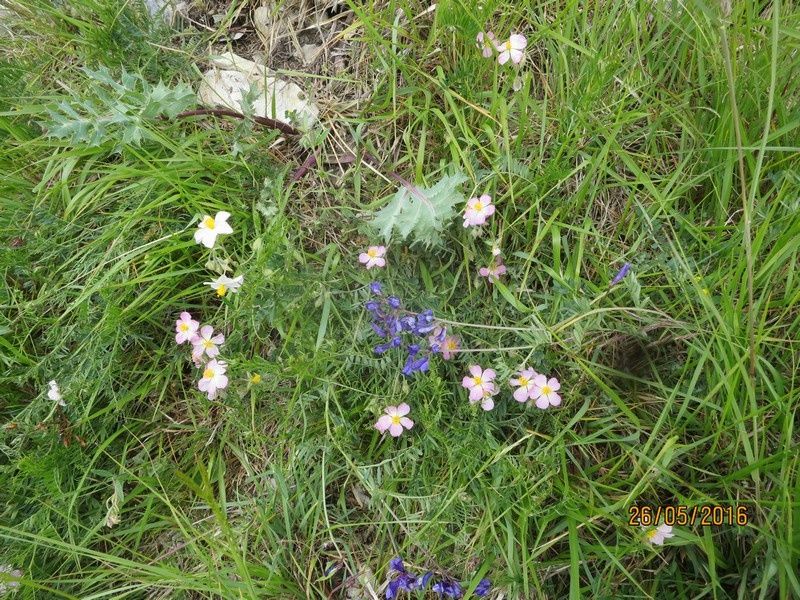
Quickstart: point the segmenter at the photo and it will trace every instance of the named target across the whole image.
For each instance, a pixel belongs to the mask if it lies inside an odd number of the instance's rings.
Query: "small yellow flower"
[[[254,373],[250,378],[250,383],[256,385],[254,384],[258,384],[261,382],[262,378],[259,373]]]

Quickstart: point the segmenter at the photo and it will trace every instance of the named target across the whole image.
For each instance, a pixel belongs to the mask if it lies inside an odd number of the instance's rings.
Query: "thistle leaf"
[[[388,204],[374,215],[371,224],[384,239],[388,243],[394,233],[402,240],[412,238],[412,243],[420,243],[426,246],[432,246],[441,243],[441,231],[450,224],[455,213],[453,209],[457,204],[463,204],[466,200],[458,188],[468,177],[457,171],[454,175],[447,175],[429,189],[406,184],[402,185]]]
[[[98,146],[113,141],[118,148],[120,144],[138,146],[145,140],[153,138],[151,122],[161,116],[173,119],[180,113],[196,103],[195,95],[192,89],[183,83],[170,88],[161,82],[154,86],[137,74],[123,72],[120,81],[115,80],[110,72],[104,67],[97,70],[82,69],[89,80],[86,90],[90,90],[87,98],[73,93],[71,97],[46,108],[48,119],[40,124],[46,129],[48,136],[67,140],[74,145]]]

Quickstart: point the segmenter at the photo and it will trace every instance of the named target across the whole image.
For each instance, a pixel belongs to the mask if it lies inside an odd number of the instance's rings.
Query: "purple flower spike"
[[[374,348],[375,354],[382,354],[390,349],[399,348],[405,351],[407,360],[402,368],[402,373],[407,376],[428,371],[431,355],[441,352],[443,347],[447,345],[446,328],[436,323],[432,309],[426,309],[416,314],[403,309],[401,299],[396,296],[384,296],[380,282],[374,282],[369,285],[374,297],[364,304],[370,314],[370,328],[385,341]],[[441,354],[446,359],[452,357],[452,352]]]
[[[407,572],[400,557],[395,557],[390,562],[390,571],[396,573],[396,576],[389,584],[386,591],[386,598],[391,600],[398,597],[399,592],[404,591],[410,592],[415,590],[418,586],[419,579],[414,575]]]
[[[444,596],[450,598],[460,598],[463,593],[462,589],[459,583],[454,581],[442,581],[433,585],[432,590],[441,596]]]
[[[391,559],[389,565],[390,569],[395,571],[399,573],[406,573],[406,570],[404,566],[403,561],[401,557],[395,557]]]
[[[631,267],[631,263],[626,262],[619,270],[615,276],[610,283],[610,287],[620,283],[623,279],[628,273]]]
[[[474,594],[479,597],[483,597],[487,595],[491,587],[491,581],[487,578],[482,578],[474,590]]]

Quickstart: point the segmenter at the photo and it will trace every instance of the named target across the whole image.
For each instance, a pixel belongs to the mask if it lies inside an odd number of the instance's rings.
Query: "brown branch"
[[[316,164],[316,158],[313,153],[309,155],[300,167],[296,170],[295,170],[290,179],[290,180],[294,182],[299,180],[305,175],[308,170]]]
[[[178,114],[176,118],[184,118],[194,116],[202,116],[209,115],[221,117],[227,116],[242,119],[249,118],[243,114],[233,110],[227,109],[207,109],[205,108],[186,111]],[[252,120],[261,125],[280,131],[285,134],[290,135],[300,135],[300,131],[288,124],[271,118],[256,115],[252,115]]]

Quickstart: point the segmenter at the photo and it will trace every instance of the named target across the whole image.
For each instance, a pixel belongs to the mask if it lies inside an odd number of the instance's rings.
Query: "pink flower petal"
[[[407,417],[402,417],[400,420],[401,425],[405,428],[407,429],[411,429],[414,425],[414,421]]]
[[[481,407],[486,411],[491,411],[494,407],[494,402],[492,398],[491,397],[487,397],[483,399],[481,403]]]
[[[546,398],[542,396],[535,400],[535,404],[538,408],[543,410],[547,408],[548,408],[549,404]]]
[[[534,383],[537,387],[541,387],[546,385],[547,383],[547,377],[543,375],[539,374],[534,379]]]
[[[483,380],[487,382],[494,380],[496,378],[496,374],[495,370],[489,368],[483,371]]]
[[[527,44],[527,40],[524,35],[518,34],[512,34],[509,39],[513,48],[519,50],[526,48]]]
[[[479,377],[481,376],[483,372],[482,368],[478,365],[470,365],[468,369],[471,374],[475,377]]]
[[[562,400],[559,394],[555,393],[553,393],[549,395],[549,401],[552,406],[558,406],[561,404]]]
[[[401,435],[403,431],[403,427],[400,423],[395,424],[393,423],[389,428],[389,432],[393,437],[397,437]]]
[[[371,258],[367,253],[364,252],[359,255],[359,262],[363,264],[369,262]]]
[[[560,385],[559,381],[555,378],[550,378],[547,384],[553,391],[557,391],[560,390]]]
[[[498,61],[500,65],[504,65],[510,59],[511,55],[509,51],[504,51],[498,55]]]
[[[387,415],[382,415],[378,420],[375,425],[375,426],[379,431],[384,432],[392,425],[392,418]]]
[[[410,406],[406,403],[401,403],[397,408],[396,416],[404,416],[410,413]]]
[[[527,401],[529,396],[527,388],[523,386],[524,387],[518,387],[513,393],[514,399],[518,402],[523,402]]]
[[[204,338],[208,339],[212,336],[213,332],[213,327],[210,325],[205,325],[200,328],[200,335]]]
[[[483,398],[484,392],[481,386],[475,386],[470,389],[469,396],[469,401],[475,402]]]
[[[463,380],[462,381],[462,387],[470,389],[474,387],[475,385],[474,380],[472,377],[468,376],[464,376]]]

